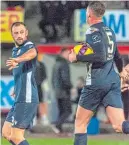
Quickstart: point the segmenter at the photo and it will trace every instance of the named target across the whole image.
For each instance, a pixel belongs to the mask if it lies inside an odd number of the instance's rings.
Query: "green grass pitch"
[[[30,145],[73,145],[73,139],[67,138],[44,138],[46,139],[42,138],[44,139],[38,138],[34,138],[36,139],[28,138],[30,139],[26,139],[28,140]],[[107,140],[97,140],[99,139],[95,140],[91,140],[91,138],[88,142],[88,145],[129,145],[129,141],[117,141],[113,140],[115,141],[111,140],[113,141],[109,140],[111,141]],[[9,142],[4,139],[1,140],[1,145],[11,145]]]

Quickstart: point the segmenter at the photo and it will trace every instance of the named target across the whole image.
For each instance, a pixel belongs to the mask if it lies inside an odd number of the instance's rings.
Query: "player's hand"
[[[129,73],[126,69],[122,69],[124,70],[120,73],[121,78],[125,81],[129,79]]]
[[[121,92],[123,92],[129,90],[129,84],[124,84],[121,88]]]
[[[127,72],[126,79],[128,82],[129,78],[129,70],[125,68],[126,74]]]
[[[69,61],[72,62],[77,61],[76,53],[75,53],[73,49],[72,49],[70,54],[69,55]]]
[[[18,63],[16,58],[9,58],[6,62],[6,66],[9,66],[9,70],[11,70],[18,67]]]
[[[121,92],[123,92],[127,90],[129,90],[129,84],[123,79],[121,79]]]

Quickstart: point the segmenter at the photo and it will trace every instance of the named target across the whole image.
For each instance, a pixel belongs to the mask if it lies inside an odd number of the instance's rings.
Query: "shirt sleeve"
[[[123,68],[123,61],[121,56],[118,51],[118,48],[116,47],[115,55],[114,56],[114,60],[116,65],[119,72],[121,72]]]
[[[98,31],[96,31],[90,34],[87,34],[86,37],[86,43],[88,43],[90,45],[94,52],[93,54],[85,55],[77,55],[77,61],[84,62],[88,62],[92,63],[97,62],[105,62],[106,60],[106,58],[105,45],[104,45],[101,33]]]
[[[25,45],[26,47],[26,51],[27,51],[33,48],[36,49],[37,53],[38,52],[36,47],[35,46],[33,42],[32,44],[31,40],[29,43],[28,41]]]

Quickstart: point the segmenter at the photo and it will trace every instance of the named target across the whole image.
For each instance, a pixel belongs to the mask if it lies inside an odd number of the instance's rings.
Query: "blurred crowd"
[[[71,34],[71,28],[73,20],[73,16],[74,10],[79,9],[86,9],[88,5],[89,2],[87,1],[40,1],[39,3],[41,15],[42,15],[41,21],[39,23],[39,28],[41,29],[43,38],[42,39],[41,41],[44,43],[51,42],[55,42],[61,40],[58,34],[59,29],[57,28],[61,28],[58,26],[63,26],[64,30],[65,29],[64,33],[65,33],[63,37],[65,37],[69,38]],[[125,4],[124,5],[124,7],[128,9],[129,7],[129,2],[127,1],[121,3]]]
[[[44,41],[47,42],[51,42],[56,41],[56,40],[58,36],[58,26],[63,25],[65,27],[66,31],[66,36],[69,37],[70,37],[71,24],[72,20],[73,13],[75,9],[87,8],[88,2],[84,1],[75,1],[77,2],[71,1],[40,1],[40,8],[42,17],[40,22],[39,23],[39,27],[41,30],[44,37]],[[48,28],[48,27],[52,29],[51,34],[50,32]]]
[[[33,2],[30,4],[26,4],[29,2],[25,1],[4,1],[6,9],[7,10],[25,10],[25,19],[34,16],[36,17],[40,15],[41,16],[40,20],[36,22],[37,24],[37,26],[41,32],[42,37],[40,41],[43,43],[54,42],[59,42],[63,39],[61,38],[68,40],[70,39],[72,41],[71,37],[72,33],[71,31],[73,31],[72,29],[73,17],[74,10],[78,9],[87,8],[89,2],[87,1],[42,1],[36,2],[38,3]],[[119,9],[128,9],[129,7],[129,2],[127,1],[124,1],[120,2],[105,2],[105,6],[106,4],[107,8],[111,8],[115,7]]]

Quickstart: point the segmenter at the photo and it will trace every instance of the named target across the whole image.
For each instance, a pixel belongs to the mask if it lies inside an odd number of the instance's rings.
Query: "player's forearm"
[[[16,59],[16,60],[18,63],[26,61],[28,61],[34,58],[35,57],[29,56],[21,56],[17,58]]]
[[[91,55],[77,55],[77,61],[84,62],[88,62],[92,63],[97,62],[105,62],[106,58],[104,55],[103,55],[89,54]]]
[[[123,68],[123,61],[121,56],[117,48],[116,47],[116,51],[114,56],[114,60],[116,64],[117,68],[120,74],[122,72]]]
[[[34,49],[32,50],[31,50],[20,56],[16,58],[16,60],[18,63],[31,60],[35,58],[37,55],[37,53],[35,49]]]
[[[117,68],[120,74],[122,72],[123,68],[123,62],[121,58],[117,58],[116,60],[115,58],[115,61]]]

